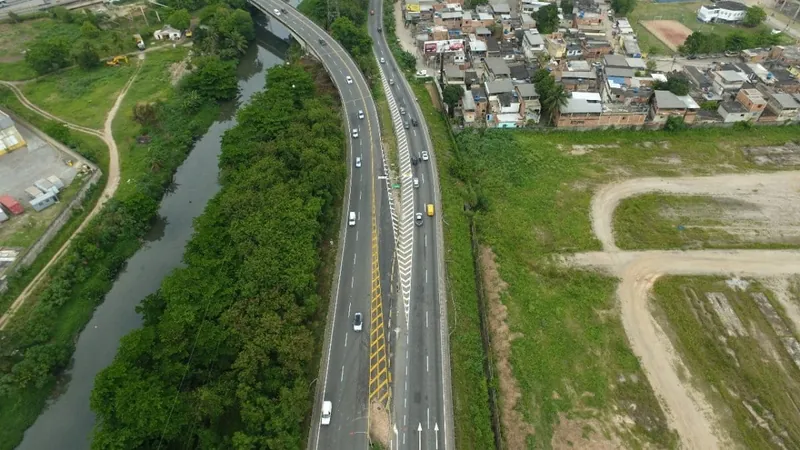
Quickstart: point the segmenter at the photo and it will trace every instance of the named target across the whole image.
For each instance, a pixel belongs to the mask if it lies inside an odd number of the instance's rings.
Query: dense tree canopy
[[[754,33],[750,33],[746,34],[740,31],[732,33],[725,38],[718,34],[699,32],[693,32],[679,49],[681,53],[688,55],[719,53],[727,50],[734,51],[750,48],[775,45],[780,43],[780,37],[771,33],[769,29],[764,29]]]
[[[42,74],[48,73],[65,67],[69,65],[70,47],[69,43],[66,39],[59,37],[36,38],[28,49],[25,55],[26,61],[37,73]]]
[[[573,13],[574,5],[572,1],[573,0],[561,0],[560,3],[560,7],[562,10],[563,15],[568,18],[571,18]]]
[[[232,9],[222,2],[208,6],[200,12],[200,20],[203,27],[198,29],[194,38],[196,45],[202,52],[218,54],[222,59],[235,59],[242,55],[246,50],[250,41],[255,38],[255,32],[253,20],[248,12],[240,9]]]
[[[182,82],[182,86],[184,89],[197,92],[201,97],[210,99],[219,100],[231,98],[235,95],[238,90],[238,86],[236,74],[236,66],[234,62],[230,61],[223,61],[219,57],[212,55],[195,58],[193,62],[196,67]]]
[[[463,87],[456,85],[447,84],[444,88],[443,93],[443,97],[444,103],[448,105],[449,112],[451,117],[453,116],[455,108],[461,100],[464,93]]]
[[[766,19],[767,15],[764,9],[760,7],[756,6],[752,6],[747,8],[746,14],[744,19],[743,24],[748,27],[755,27],[759,25]]]
[[[543,115],[550,123],[554,122],[555,118],[560,107],[566,105],[569,97],[567,92],[562,84],[556,83],[554,78],[550,72],[545,69],[538,69],[532,77],[536,90],[539,95]]]
[[[184,30],[189,28],[191,23],[191,16],[189,12],[185,9],[177,9],[169,15],[167,19],[167,23],[173,27],[180,30]]]
[[[276,449],[300,448],[306,434],[303,424],[311,409],[315,340],[322,325],[315,321],[323,300],[318,297],[316,274],[320,266],[319,244],[324,230],[336,221],[335,207],[344,185],[343,140],[338,112],[330,96],[316,91],[311,75],[296,65],[275,67],[268,72],[268,90],[259,94],[238,115],[239,124],[224,135],[220,161],[222,189],[196,221],[194,235],[183,256],[187,265],[167,277],[158,292],[146,298],[140,308],[145,326],[124,338],[114,363],[98,375],[90,404],[99,417],[92,447],[140,449],[163,448],[209,448]]]
[[[684,76],[673,73],[667,75],[667,82],[662,82],[658,81],[653,84],[653,89],[658,90],[667,90],[676,95],[688,95],[691,86],[689,81]]]
[[[637,0],[612,0],[611,3],[612,8],[617,16],[624,16],[631,12],[635,8]]]
[[[537,30],[542,34],[550,34],[557,30],[560,21],[558,15],[558,8],[555,3],[553,3],[539,8],[539,10],[532,15],[536,22]]]

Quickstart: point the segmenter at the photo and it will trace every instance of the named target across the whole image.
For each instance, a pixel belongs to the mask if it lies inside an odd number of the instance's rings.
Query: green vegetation
[[[84,180],[79,178],[65,189],[59,193],[59,202],[47,209],[35,215],[30,214],[26,214],[19,217],[12,217],[9,221],[5,222],[0,230],[0,247],[18,247],[27,248],[34,244],[42,235],[53,220],[65,209],[68,204],[75,196],[82,185]]]
[[[658,90],[667,90],[676,95],[681,96],[688,95],[690,91],[691,85],[688,79],[684,75],[675,73],[668,73],[666,82],[656,81],[653,86],[653,89]]]
[[[684,363],[693,375],[692,380],[711,402],[726,430],[734,440],[747,449],[774,448],[778,442],[785,448],[798,448],[800,444],[800,430],[797,413],[797,403],[800,398],[800,383],[795,376],[797,369],[785,350],[781,340],[763,314],[752,293],[764,293],[785,324],[790,325],[773,293],[753,282],[746,290],[732,290],[722,279],[707,277],[669,277],[657,281],[654,286],[654,307],[657,319],[681,355]],[[729,320],[723,321],[706,298],[707,293],[723,293],[744,327],[745,336],[731,336],[728,331],[732,329]]]
[[[70,359],[77,336],[111,285],[114,278],[125,262],[138,248],[157,211],[159,201],[172,179],[172,175],[188,153],[194,140],[204,132],[218,114],[217,100],[221,97],[220,91],[206,89],[201,92],[193,88],[235,77],[235,66],[227,63],[228,77],[202,70],[192,71],[175,90],[167,67],[186,56],[186,48],[150,53],[113,126],[120,150],[123,180],[115,196],[73,241],[70,249],[50,271],[48,282],[40,288],[18,312],[4,332],[0,348],[0,450],[10,449],[19,442],[25,429],[34,421]],[[134,105],[141,101],[154,102],[156,120],[145,126],[132,121]],[[8,304],[23,287],[29,272],[25,272],[10,282],[10,290],[0,298],[0,304]],[[136,144],[135,136],[148,134],[152,141],[146,145]],[[200,54],[208,61],[216,56]],[[221,92],[229,92],[225,85],[220,84]],[[44,253],[51,255],[53,243]],[[95,157],[108,158],[97,151]]]
[[[567,104],[569,96],[563,85],[555,82],[553,75],[547,69],[538,69],[532,77],[537,93],[539,93],[542,110],[543,115],[546,119],[545,123],[553,124],[557,113],[560,107]]]
[[[58,73],[45,76],[24,84],[20,87],[27,99],[47,112],[76,124],[98,129],[102,129],[107,114],[115,101],[117,96],[129,79],[135,70],[136,60],[132,59],[130,64],[126,64],[114,67],[105,67],[92,71],[87,71],[78,67],[74,67]]]
[[[537,30],[542,34],[550,34],[557,30],[559,23],[558,6],[554,3],[541,7],[533,15],[536,22]]]
[[[788,43],[793,41],[790,37],[783,35],[771,35],[769,27],[763,24],[753,28],[746,28],[741,26],[722,24],[705,24],[697,20],[696,12],[703,3],[698,2],[658,3],[648,1],[646,2],[638,2],[636,6],[627,16],[634,28],[641,48],[644,52],[670,55],[675,53],[644,28],[640,22],[646,20],[676,20],[695,32],[701,32],[706,35],[713,35],[715,41],[725,43],[729,35],[745,36],[749,39],[753,39],[753,44],[758,39],[779,39],[781,43]],[[724,51],[725,45],[711,51],[712,53]],[[618,16],[622,15],[615,7]]]
[[[400,69],[408,74],[416,72],[416,57],[402,48],[396,35],[396,26],[394,14],[394,4],[393,0],[384,0],[383,13],[383,33],[390,49]],[[481,0],[480,4],[486,4],[489,0]],[[478,3],[473,2],[473,5]]]
[[[634,10],[637,4],[637,0],[611,0],[611,7],[614,11],[616,15],[620,16],[624,16]]]
[[[627,411],[635,423],[632,432],[623,436],[629,446],[640,447],[648,442],[669,447],[676,445],[676,436],[668,430],[662,411],[626,341],[615,305],[615,280],[597,274],[554,268],[551,258],[565,253],[600,249],[591,229],[589,217],[591,195],[598,186],[621,176],[706,174],[718,171],[752,170],[756,167],[743,156],[741,147],[756,145],[780,145],[796,139],[799,127],[745,130],[723,129],[688,130],[679,134],[614,130],[585,133],[532,133],[524,131],[464,131],[457,136],[458,148],[456,162],[441,167],[443,191],[452,181],[446,174],[460,178],[461,185],[470,184],[471,190],[450,199],[459,210],[463,203],[484,204],[475,215],[480,242],[494,250],[500,278],[508,285],[502,298],[507,308],[510,331],[525,337],[512,341],[510,361],[522,396],[516,406],[537,433],[527,438],[531,448],[549,448],[560,413],[608,419],[613,410]],[[469,239],[465,229],[462,236],[446,238],[448,273],[458,264],[471,264],[472,254],[454,255],[452,245],[460,239]],[[452,336],[454,396],[464,389],[456,364],[464,343]],[[617,381],[622,374],[629,381],[633,374],[638,383]],[[680,159],[681,165],[671,164],[665,160]],[[449,224],[455,220],[452,213],[446,219]],[[464,320],[459,308],[458,325]],[[443,152],[436,145],[437,157]],[[635,403],[635,413],[628,407]]]
[[[451,368],[456,436],[456,448],[468,450],[483,450],[493,448],[494,443],[489,406],[487,381],[484,375],[484,361],[486,357],[482,345],[475,275],[469,228],[469,217],[462,212],[467,187],[451,174],[457,165],[457,147],[450,133],[447,121],[434,107],[425,85],[414,83],[413,87],[427,124],[436,154],[442,199],[447,285],[451,356]]]
[[[621,249],[666,249],[739,248],[796,248],[800,243],[797,238],[771,239],[767,236],[751,236],[747,237],[726,231],[726,226],[733,227],[753,224],[743,219],[737,220],[736,215],[737,211],[746,211],[758,207],[742,201],[704,196],[674,196],[654,193],[632,197],[621,202],[615,213],[614,224],[616,243]],[[764,224],[765,231],[770,228],[769,224]]]
[[[344,186],[346,170],[343,161],[344,138],[333,97],[316,90],[312,76],[297,65],[275,67],[268,72],[269,89],[253,97],[252,102],[238,113],[239,124],[224,136],[220,160],[222,189],[195,223],[195,234],[184,255],[187,267],[176,270],[164,281],[160,290],[143,301],[144,327],[125,337],[114,363],[98,375],[92,397],[92,407],[100,416],[92,447],[152,448],[160,441],[168,447],[216,448],[229,446],[245,448],[299,448],[304,439],[314,391],[308,385],[316,375],[318,329],[324,326],[319,314],[326,303],[319,295],[316,275],[320,270],[320,247],[325,230],[338,221],[337,208]]]
[[[766,11],[758,6],[754,6],[752,7],[748,7],[746,13],[745,17],[742,23],[748,27],[755,27],[763,23],[767,16]]]
[[[761,47],[763,46],[767,47],[784,42],[784,38],[780,35],[776,34],[772,34],[768,28],[762,28],[759,32],[750,34],[740,31],[736,31],[724,36],[714,33],[694,32],[688,37],[683,45],[679,47],[681,53],[690,55],[699,54],[720,53],[724,51],[740,51],[747,48]]]

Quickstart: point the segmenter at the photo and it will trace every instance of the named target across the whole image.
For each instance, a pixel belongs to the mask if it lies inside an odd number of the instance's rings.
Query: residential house
[[[473,85],[478,84],[480,83],[480,79],[477,74],[478,73],[474,70],[466,70],[464,75],[464,79],[466,87],[469,89]]]
[[[489,111],[487,115],[487,126],[497,128],[516,128],[524,124],[520,115],[520,100],[517,93],[513,88],[510,91],[503,88],[502,92],[497,92],[497,86],[491,86],[490,83],[486,83],[487,92],[489,96]],[[503,81],[493,83],[497,84],[505,84]]]
[[[622,39],[622,45],[626,55],[632,57],[637,58],[641,58],[642,54],[641,50],[638,44],[638,40],[633,36],[627,36]]]
[[[444,80],[445,84],[451,85],[465,85],[465,72],[455,65],[444,65]]]
[[[663,90],[655,90],[650,111],[650,118],[652,122],[660,124],[666,123],[667,119],[672,116],[682,117],[685,124],[690,124],[694,122],[697,112],[700,108],[696,102],[687,95],[683,96],[678,96],[669,91]]]
[[[536,30],[536,24],[535,20],[531,15],[527,14],[523,14],[519,16],[520,22],[519,29],[526,30]]]
[[[522,48],[525,58],[531,61],[536,60],[538,54],[545,52],[545,42],[542,36],[536,30],[526,30],[523,35]]]
[[[539,123],[541,115],[541,106],[538,93],[536,92],[534,84],[529,83],[515,85],[515,89],[520,100],[520,115],[522,115],[525,122],[533,121],[533,123]]]
[[[509,68],[511,81],[512,80],[515,84],[520,83],[525,83],[530,82],[530,74],[528,70],[524,64],[513,64],[508,66]]]
[[[735,100],[727,100],[719,103],[717,110],[717,112],[722,118],[724,123],[742,122],[750,120],[748,112],[746,108],[742,104]]]
[[[646,104],[652,94],[651,86],[653,81],[650,77],[636,77],[634,69],[625,67],[610,67],[606,66],[603,69],[602,91],[604,102],[622,103],[627,105],[633,103]]]
[[[25,140],[19,132],[13,120],[8,115],[1,111],[0,112],[0,155],[16,150],[25,146],[26,142]]]
[[[510,79],[510,70],[506,62],[502,58],[492,57],[488,57],[483,60],[484,76],[484,81],[503,79]]]
[[[480,41],[486,42],[488,38],[492,36],[492,33],[490,29],[486,27],[482,26],[481,27],[477,27],[475,30],[475,34]]]
[[[598,88],[597,79],[597,75],[595,71],[579,72],[581,71],[568,71],[564,72],[561,72],[560,81],[566,91],[573,92],[596,92]]]
[[[745,17],[748,6],[742,3],[731,1],[723,0],[717,2],[712,5],[702,5],[697,12],[697,19],[702,22],[708,23],[713,22],[730,23],[741,22]]]
[[[771,49],[774,53],[773,54],[775,59],[784,64],[788,66],[800,66],[800,45],[796,45],[792,46],[775,46]]]
[[[559,59],[566,57],[567,44],[563,34],[558,32],[556,32],[546,36],[544,40],[545,49],[552,58]]]
[[[748,79],[743,72],[731,70],[718,70],[716,71],[711,71],[710,74],[712,82],[712,90],[719,95],[723,95],[725,93],[730,93],[737,92]]]
[[[182,32],[168,25],[166,25],[162,29],[154,31],[154,38],[157,40],[179,40],[182,36]]]
[[[475,114],[476,122],[483,123],[488,111],[488,95],[483,85],[477,84],[470,89],[471,96],[475,105]]]
[[[493,4],[490,6],[495,16],[499,18],[501,16],[506,15],[510,15],[511,11],[510,6],[507,4],[499,3],[497,4]]]
[[[599,60],[604,56],[610,54],[613,50],[611,45],[608,41],[599,39],[584,38],[580,40],[582,53],[583,57],[588,60]]]
[[[613,29],[615,33],[619,36],[629,36],[636,35],[631,25],[628,20],[624,18],[621,18],[615,21],[614,29]]]
[[[767,108],[776,116],[775,121],[780,122],[794,121],[798,120],[798,112],[800,109],[800,104],[795,97],[790,94],[779,92],[771,92],[767,94]]]
[[[542,7],[553,3],[550,2],[534,0],[520,0],[519,4],[519,8],[520,14],[526,14],[530,15],[535,13]]]
[[[487,53],[486,51],[487,57],[498,58],[501,56],[501,51],[500,46],[496,38],[492,36],[488,36],[486,39]]]
[[[743,88],[736,95],[735,100],[743,106],[747,112],[747,118],[744,120],[756,121],[760,118],[767,105],[767,101],[763,95],[759,90],[751,88]]]
[[[773,83],[774,88],[785,93],[800,94],[800,78],[785,68],[773,64],[770,68],[771,79]]]
[[[462,114],[465,126],[474,126],[479,123],[480,123],[479,118],[483,117],[483,115],[477,113],[476,101],[473,97],[471,90],[465,90],[461,102],[461,106]]]
[[[612,126],[626,127],[643,125],[647,116],[647,108],[640,105],[634,107],[604,108],[600,94],[595,92],[572,92],[565,105],[560,107],[556,112],[555,125],[559,128],[602,128]]]
[[[471,55],[474,60],[479,60],[488,56],[487,53],[487,43],[483,41],[479,40],[475,34],[471,34],[469,37],[469,50]]]

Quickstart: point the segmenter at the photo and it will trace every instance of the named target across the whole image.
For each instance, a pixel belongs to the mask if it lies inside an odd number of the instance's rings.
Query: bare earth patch
[[[373,442],[377,442],[387,449],[390,444],[390,420],[388,412],[385,409],[379,402],[372,402],[370,405],[369,432],[370,438]]]
[[[692,30],[676,20],[647,20],[640,22],[647,30],[660,40],[672,50],[677,51],[679,46],[681,46],[692,33]]]
[[[551,441],[551,445],[554,450],[573,450],[577,449],[586,450],[610,450],[625,449],[626,447],[618,438],[615,433],[609,433],[603,432],[602,424],[596,419],[569,419],[563,413],[559,415],[560,419],[554,428],[554,433]]]
[[[190,71],[188,67],[189,58],[185,58],[178,62],[171,64],[169,69],[170,75],[171,83],[174,87],[185,75],[187,75]]]
[[[480,253],[483,280],[488,302],[487,318],[491,335],[492,351],[495,357],[501,400],[501,420],[503,428],[503,435],[508,449],[522,449],[527,447],[526,441],[528,436],[536,432],[531,425],[525,421],[521,413],[515,408],[522,395],[515,379],[510,361],[511,347],[512,340],[522,336],[510,332],[507,322],[507,309],[501,300],[501,296],[508,286],[500,277],[495,260],[495,256],[490,247],[482,247]]]

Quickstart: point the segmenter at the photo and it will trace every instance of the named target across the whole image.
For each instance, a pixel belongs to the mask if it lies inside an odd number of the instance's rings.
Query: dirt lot
[[[667,334],[653,317],[647,300],[654,283],[664,275],[735,275],[757,277],[780,277],[800,273],[800,252],[763,250],[651,251],[621,252],[615,244],[612,217],[621,200],[644,193],[661,192],[674,194],[707,195],[741,199],[760,206],[778,220],[788,217],[794,224],[799,219],[793,215],[800,190],[800,170],[780,173],[724,175],[706,177],[640,178],[607,185],[597,192],[591,201],[591,217],[594,233],[603,246],[603,251],[577,254],[568,258],[570,264],[577,266],[599,267],[620,278],[617,294],[621,304],[623,325],[634,353],[639,357],[655,393],[661,400],[671,425],[677,430],[685,448],[700,449],[731,448],[734,444],[726,431],[720,427],[709,400],[684,376],[687,372]]]
[[[644,27],[672,50],[677,51],[678,47],[683,44],[688,37],[693,31],[681,23],[674,20],[647,20],[640,22]]]

